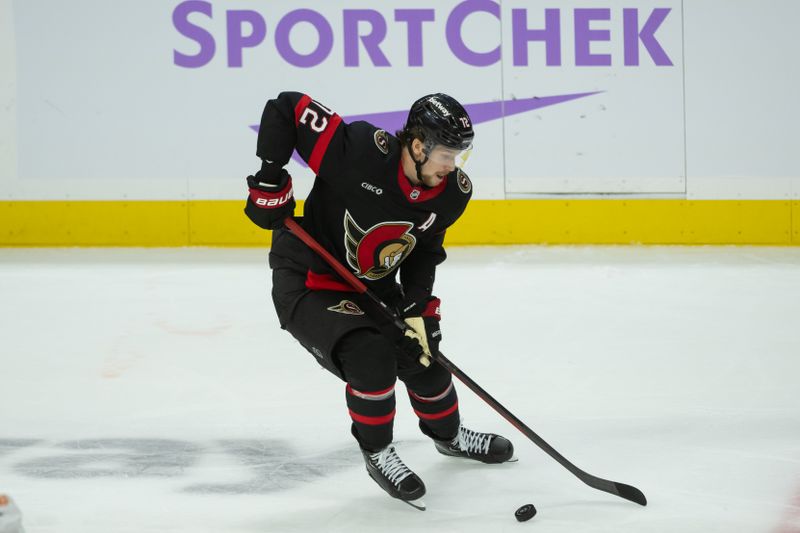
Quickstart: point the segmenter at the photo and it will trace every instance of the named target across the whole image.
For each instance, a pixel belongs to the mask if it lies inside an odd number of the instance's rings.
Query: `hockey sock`
[[[447,440],[454,438],[457,434],[460,423],[457,394],[451,380],[448,385],[437,393],[427,394],[418,391],[413,391],[409,388],[408,392],[412,407],[420,420],[420,426],[424,425],[429,431],[440,439]]]
[[[378,451],[390,444],[393,438],[393,424],[395,413],[395,404],[394,385],[386,389],[375,391],[360,391],[348,384],[346,388],[346,401],[353,424],[352,430],[361,447],[370,451]]]

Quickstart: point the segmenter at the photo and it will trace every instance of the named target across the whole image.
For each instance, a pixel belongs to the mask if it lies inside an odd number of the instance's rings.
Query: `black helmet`
[[[419,98],[411,107],[404,130],[410,134],[415,127],[419,129],[424,136],[426,152],[430,151],[436,145],[442,145],[446,147],[461,150],[465,150],[471,148],[474,135],[471,119],[461,104],[451,96],[441,93],[436,93]]]

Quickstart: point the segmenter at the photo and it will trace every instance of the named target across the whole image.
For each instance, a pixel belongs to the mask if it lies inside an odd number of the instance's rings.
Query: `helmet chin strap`
[[[423,150],[424,158],[421,162],[417,160],[411,150],[411,146],[407,144],[406,147],[410,156],[414,162],[418,181],[424,186],[424,181],[422,175],[421,168],[428,160],[428,156]]]

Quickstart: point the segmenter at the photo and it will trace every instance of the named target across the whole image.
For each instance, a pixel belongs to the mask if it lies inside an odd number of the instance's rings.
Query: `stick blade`
[[[647,501],[645,495],[637,488],[626,484],[615,482],[614,484],[618,495],[623,498],[643,506],[647,506]]]
[[[592,476],[579,470],[580,478],[588,485],[594,488],[620,497],[643,506],[647,506],[647,500],[643,493],[638,489],[630,485]]]

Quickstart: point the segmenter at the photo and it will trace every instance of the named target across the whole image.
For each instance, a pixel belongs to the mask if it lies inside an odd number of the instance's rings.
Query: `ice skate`
[[[420,478],[404,464],[397,454],[394,446],[390,445],[377,452],[372,452],[362,449],[367,471],[371,478],[392,497],[399,499],[420,510],[425,510],[425,504],[420,499],[426,492],[424,484]]]
[[[433,439],[437,450],[444,455],[467,458],[489,464],[493,464],[516,461],[513,455],[513,445],[509,440],[496,434],[479,432],[468,429],[460,425],[456,436],[451,440],[442,440],[432,433],[424,424],[420,424],[420,428],[425,434]]]

